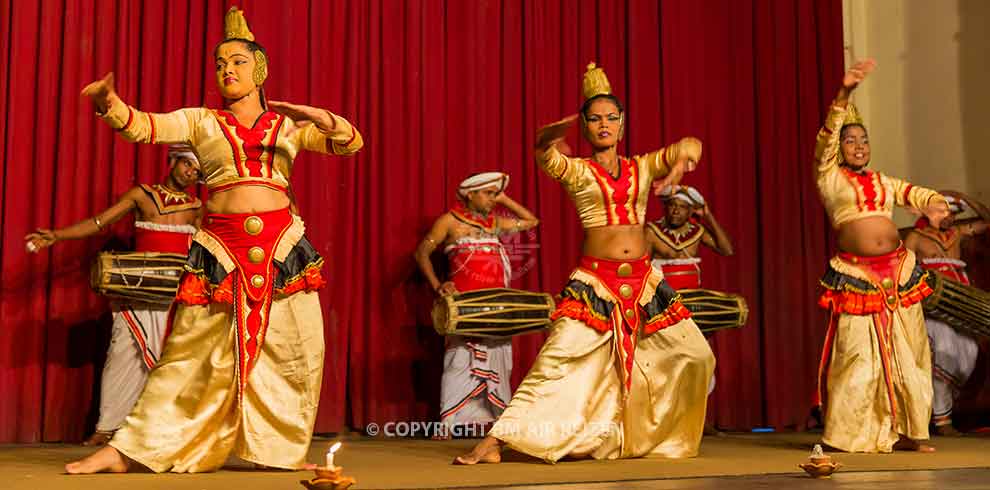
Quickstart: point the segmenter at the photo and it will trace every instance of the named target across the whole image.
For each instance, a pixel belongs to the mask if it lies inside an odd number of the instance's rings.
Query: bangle
[[[102,221],[100,220],[98,216],[95,216],[92,218],[98,229],[102,231],[104,229]]]

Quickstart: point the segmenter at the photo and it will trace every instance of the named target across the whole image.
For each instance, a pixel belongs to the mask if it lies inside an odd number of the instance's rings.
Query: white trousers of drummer
[[[501,414],[511,397],[510,377],[512,368],[512,339],[487,339],[456,336],[448,336],[444,360],[444,369],[441,381],[441,412],[440,419],[448,428],[457,425],[481,424],[495,421]]]
[[[96,427],[98,432],[112,432],[117,430],[131,411],[143,390],[150,371],[158,361],[163,347],[169,309],[167,305],[131,304],[112,304],[113,318],[111,338],[102,375],[100,409],[100,415]]]
[[[951,414],[955,398],[974,370],[978,354],[978,345],[975,340],[940,321],[932,319],[925,320],[932,353],[932,376],[934,393],[932,407],[933,422],[938,426],[951,424]]]

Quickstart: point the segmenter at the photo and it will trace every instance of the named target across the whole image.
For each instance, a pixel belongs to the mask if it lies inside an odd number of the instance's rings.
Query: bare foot
[[[96,431],[81,444],[84,446],[102,446],[106,444],[112,438],[114,431]]]
[[[451,463],[455,465],[473,465],[479,463],[485,463],[496,464],[501,462],[501,448],[503,442],[491,436],[486,436],[483,440],[476,445],[469,453],[458,457]]]
[[[935,448],[932,446],[920,443],[904,436],[901,436],[898,442],[894,444],[893,449],[897,450],[914,451],[926,453],[931,453],[935,452]]]
[[[128,471],[130,465],[129,460],[116,449],[111,446],[105,446],[89,456],[81,460],[69,463],[64,467],[67,474],[88,474],[101,472],[118,473],[123,473]]]

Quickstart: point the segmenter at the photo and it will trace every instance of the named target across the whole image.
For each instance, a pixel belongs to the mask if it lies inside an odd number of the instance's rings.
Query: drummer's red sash
[[[138,221],[135,228],[135,251],[146,252],[173,253],[183,255],[187,255],[192,236],[196,229],[190,225],[171,225]]]
[[[934,292],[926,281],[929,274],[915,263],[906,282],[901,283],[906,272],[905,267],[908,254],[903,245],[896,250],[883,256],[863,257],[841,252],[833,261],[840,265],[858,270],[868,280],[838,271],[832,262],[820,282],[824,289],[818,305],[830,311],[830,319],[819,367],[819,388],[815,402],[821,406],[826,400],[826,384],[832,348],[841,314],[873,316],[873,324],[878,338],[890,405],[896,414],[897,407],[890,372],[897,367],[891,365],[893,344],[891,315],[899,308],[904,308],[914,305]]]
[[[557,308],[551,315],[551,321],[563,317],[575,319],[600,332],[614,331],[623,367],[624,386],[630,387],[636,340],[640,335],[650,335],[690,317],[690,313],[682,304],[679,296],[663,279],[662,274],[652,268],[648,256],[628,261],[617,261],[586,256],[581,259],[579,267],[571,274],[570,280],[561,295]]]
[[[920,260],[921,266],[924,270],[934,271],[943,276],[966,285],[970,285],[970,281],[966,272],[966,263],[960,260],[945,258],[926,258]]]
[[[462,239],[445,248],[450,267],[450,279],[455,285],[458,291],[469,291],[479,289],[508,287],[508,277],[507,271],[508,263],[503,246],[497,237],[480,239]]]
[[[660,259],[659,262],[663,272],[664,278],[671,287],[676,290],[687,289],[696,289],[701,288],[701,279],[700,258],[687,258],[683,259]]]

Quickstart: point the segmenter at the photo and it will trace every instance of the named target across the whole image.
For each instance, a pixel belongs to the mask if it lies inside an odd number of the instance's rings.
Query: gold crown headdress
[[[607,94],[612,93],[610,84],[603,70],[596,66],[595,62],[592,62],[587,65],[587,69],[583,78],[583,94],[586,100],[598,95]]]
[[[224,24],[224,41],[236,39],[255,42],[255,37],[249,28],[243,12],[235,6],[232,6],[225,15]],[[252,74],[252,78],[255,85],[260,86],[264,83],[268,75],[268,62],[266,54],[257,49],[254,53],[256,64]]]
[[[582,90],[584,97],[586,101],[596,96],[603,95],[612,95],[612,90],[608,79],[602,68],[596,66],[596,62],[590,62],[583,77]],[[622,141],[624,134],[624,115],[621,115],[620,127],[618,139]],[[582,124],[586,124],[584,112],[580,114]]]
[[[843,121],[843,126],[851,124],[855,124],[865,126],[864,121],[856,107],[851,101],[847,103],[846,115]]]

